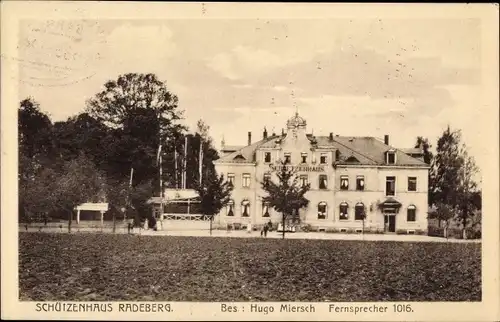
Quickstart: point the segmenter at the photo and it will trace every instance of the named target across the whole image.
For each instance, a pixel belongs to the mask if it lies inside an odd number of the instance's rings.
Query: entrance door
[[[388,231],[391,232],[395,232],[396,230],[396,216],[392,215],[393,216],[388,216],[388,222],[389,220],[388,227]]]

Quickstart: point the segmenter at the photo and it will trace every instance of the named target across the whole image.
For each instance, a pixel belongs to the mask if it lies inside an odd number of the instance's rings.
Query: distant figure
[[[269,229],[269,226],[267,225],[265,225],[263,229],[264,237],[267,237],[267,233]]]
[[[128,230],[128,234],[130,234],[132,227],[132,223],[128,222],[127,226]]]

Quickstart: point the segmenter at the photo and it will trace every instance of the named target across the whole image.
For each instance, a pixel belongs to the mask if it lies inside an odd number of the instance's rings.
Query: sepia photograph
[[[11,67],[8,80],[15,93],[2,108],[2,158],[13,158],[7,171],[2,160],[2,235],[5,231],[4,215],[14,223],[9,228],[15,248],[17,284],[13,301],[36,304],[32,312],[154,312],[180,312],[175,303],[217,303],[204,317],[225,319],[274,318],[294,313],[309,314],[309,319],[338,319],[341,313],[354,313],[345,319],[364,319],[359,314],[414,314],[418,303],[464,303],[477,306],[485,301],[485,254],[485,235],[498,239],[498,187],[489,186],[498,155],[498,75],[485,79],[498,68],[486,68],[485,52],[498,67],[498,45],[486,44],[484,19],[476,12],[493,13],[498,24],[498,6],[476,6],[473,15],[463,8],[446,17],[446,6],[437,6],[438,14],[420,15],[410,19],[398,14],[356,14],[354,7],[339,16],[298,15],[295,4],[271,4],[263,14],[256,9],[264,4],[173,3],[171,8],[186,8],[186,15],[111,15],[140,4],[109,5],[109,17],[95,14],[99,4],[69,6],[71,17],[33,15],[17,20],[17,35],[7,43],[14,49],[2,52],[2,67]],[[486,190],[497,189],[489,209],[484,207]],[[168,4],[150,3],[145,12],[153,13]],[[56,13],[57,3],[46,3],[48,12]],[[245,13],[245,8],[257,10],[255,15]],[[336,4],[325,5],[334,13]]]

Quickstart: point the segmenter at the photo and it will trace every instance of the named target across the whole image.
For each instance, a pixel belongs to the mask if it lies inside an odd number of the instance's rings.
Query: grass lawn
[[[19,283],[21,300],[145,300],[168,301],[481,301],[481,244],[469,243],[385,242],[324,240],[286,240],[255,238],[222,238],[145,236],[102,234],[75,234],[19,233]]]

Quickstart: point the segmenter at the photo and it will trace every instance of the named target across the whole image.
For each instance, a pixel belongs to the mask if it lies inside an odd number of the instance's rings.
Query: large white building
[[[305,196],[310,201],[307,208],[300,210],[299,215],[302,223],[309,224],[317,230],[352,231],[360,231],[364,225],[365,231],[396,233],[425,233],[427,229],[428,175],[428,165],[422,160],[422,152],[417,149],[403,150],[391,146],[387,134],[384,141],[371,137],[349,137],[333,135],[325,136],[316,136],[306,133],[306,121],[296,113],[287,123],[287,129],[279,135],[268,135],[264,129],[263,138],[252,144],[251,133],[248,134],[248,145],[239,147],[222,146],[222,157],[215,162],[216,170],[234,184],[231,203],[214,220],[221,224],[240,223],[246,225],[258,226],[268,222],[280,222],[281,216],[261,200],[265,193],[260,184],[267,179],[276,180],[275,171],[282,160],[296,168],[301,183],[310,183],[310,189]],[[361,219],[363,211],[367,214],[364,223]]]

